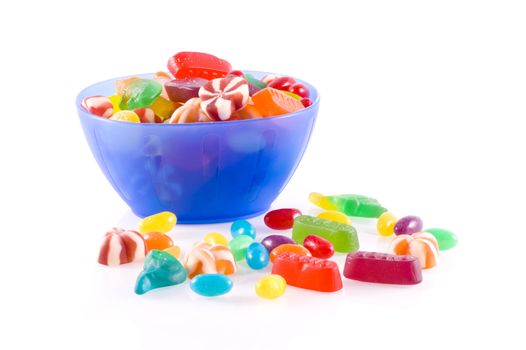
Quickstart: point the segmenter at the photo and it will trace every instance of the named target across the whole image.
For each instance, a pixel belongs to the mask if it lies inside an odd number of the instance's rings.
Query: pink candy
[[[92,97],[87,97],[83,100],[81,104],[86,110],[92,114],[106,118],[112,117],[113,111],[113,106],[111,102],[107,97],[103,96],[90,96]]]
[[[245,79],[238,77],[231,77],[229,78],[222,78],[211,80],[201,87],[199,91],[199,96],[201,99],[201,108],[211,118],[215,120],[228,120],[234,112],[241,109],[247,104],[249,97],[249,89],[247,81]]]
[[[125,230],[121,228],[114,228],[105,234],[99,255],[98,262],[103,265],[114,266],[144,259],[146,252],[145,242],[143,236],[138,232],[131,230]]]
[[[148,108],[138,108],[133,111],[139,116],[139,118],[141,123],[162,123],[162,119],[159,116],[155,115],[155,113],[152,109]]]

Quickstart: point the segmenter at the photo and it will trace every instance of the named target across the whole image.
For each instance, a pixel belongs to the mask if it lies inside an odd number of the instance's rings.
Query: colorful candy
[[[310,107],[313,103],[313,101],[309,98],[302,98],[300,101],[305,108]]]
[[[432,234],[436,239],[438,244],[439,250],[447,250],[452,248],[456,246],[458,242],[457,236],[452,232],[448,230],[439,228],[429,228],[424,231]]]
[[[134,80],[125,85],[122,95],[122,99],[119,107],[123,110],[132,110],[137,108],[148,107],[159,97],[162,91],[162,86],[156,81],[152,79],[137,79],[139,80]]]
[[[210,232],[204,237],[203,241],[213,245],[223,245],[227,246],[228,244],[228,239],[224,236],[221,234],[217,232]]]
[[[138,116],[141,123],[161,123],[162,119],[158,116],[155,113],[152,109],[148,108],[139,108],[134,110],[134,111],[137,115]]]
[[[146,257],[144,264],[143,270],[139,275],[136,282],[135,293],[140,295],[157,288],[175,285],[182,283],[186,280],[187,276],[186,270],[174,256],[166,252],[157,250],[152,250]]]
[[[81,104],[89,113],[106,118],[112,117],[113,111],[113,105],[109,98],[104,96],[93,96],[84,98]]]
[[[200,98],[193,98],[188,100],[184,105],[176,109],[169,120],[168,123],[172,124],[183,123],[208,122],[212,121],[204,111],[200,108],[201,102]]]
[[[269,254],[265,247],[261,243],[253,242],[248,246],[246,254],[246,261],[249,267],[255,270],[259,270],[267,266],[269,262]]]
[[[241,77],[244,77],[247,82],[249,86],[249,92],[250,96],[251,96],[262,89],[264,89],[268,85],[257,79],[250,74],[245,74]],[[230,74],[232,73],[231,71]]]
[[[278,298],[284,294],[287,285],[285,279],[281,276],[276,274],[272,274],[260,278],[256,284],[255,290],[257,295],[262,298],[269,299],[274,299]]]
[[[337,210],[349,216],[376,218],[386,211],[376,199],[360,195],[349,194],[329,196],[324,196],[318,193],[311,193],[309,196],[309,200],[314,204],[326,210]]]
[[[138,115],[133,111],[123,110],[117,112],[110,117],[111,120],[122,121],[127,122],[140,123],[140,119]]]
[[[245,79],[238,77],[234,77],[230,78],[223,78],[211,80],[201,87],[199,91],[199,97],[201,100],[201,109],[211,118],[215,120],[228,120],[234,112],[240,110],[248,103],[249,95],[248,85]]]
[[[318,218],[322,218],[323,219],[341,223],[344,224],[351,225],[352,222],[350,218],[346,215],[341,212],[334,210],[329,210],[321,213],[317,215]]]
[[[121,228],[114,228],[105,234],[99,255],[98,262],[103,265],[114,266],[144,259],[146,252],[146,247],[143,237],[138,232],[130,230],[125,230]]]
[[[297,243],[302,244],[307,236],[313,234],[326,239],[331,242],[337,252],[351,252],[359,249],[359,243],[357,233],[354,227],[349,225],[310,216],[304,215],[295,218],[292,234],[292,239]]]
[[[305,238],[303,242],[303,246],[308,249],[312,256],[322,259],[328,259],[334,255],[334,248],[331,242],[321,237],[314,235],[310,235]]]
[[[397,218],[390,212],[385,211],[387,212],[382,213],[378,219],[377,224],[377,230],[380,235],[385,236],[389,236],[394,234],[394,228],[397,222]]]
[[[176,109],[182,105],[171,101],[161,96],[160,96],[151,104],[150,108],[155,114],[158,117],[162,120],[165,120],[171,117],[171,116]]]
[[[233,255],[229,248],[223,245],[214,245],[204,242],[200,242],[195,245],[187,255],[185,260],[184,265],[187,270],[189,278],[202,274],[213,274],[217,273],[224,274],[233,274],[236,270],[236,266]]]
[[[261,243],[267,250],[269,253],[275,248],[283,244],[295,244],[294,240],[293,240],[289,237],[281,235],[269,235],[262,240]]]
[[[397,255],[408,255],[416,257],[419,261],[422,269],[432,268],[437,264],[438,256],[438,244],[436,239],[431,233],[423,232],[418,232],[411,235],[405,234],[396,236],[391,243],[390,251]]]
[[[173,246],[174,244],[171,238],[167,235],[163,233],[159,232],[149,232],[144,234],[144,238],[146,246],[148,252],[155,249],[158,250],[164,250]]]
[[[249,245],[253,242],[253,238],[247,235],[239,235],[233,239],[228,243],[228,247],[229,247],[234,257],[235,261],[238,261],[242,260],[246,258],[246,253]]]
[[[272,229],[279,230],[284,230],[291,229],[293,225],[295,217],[302,215],[301,211],[297,209],[293,208],[285,208],[281,209],[278,209],[270,211],[264,216],[264,221],[267,226]]]
[[[231,65],[227,61],[206,53],[194,52],[179,52],[169,59],[168,64],[168,69],[176,79],[195,78],[203,78],[209,80],[225,77],[231,70]]]
[[[294,98],[279,90],[268,87],[259,91],[252,96],[252,100],[255,107],[264,117],[276,116],[294,112],[305,108],[302,103]]]
[[[231,279],[221,274],[202,274],[197,276],[191,280],[190,285],[191,290],[198,294],[202,296],[211,297],[219,296],[228,293],[232,289],[233,285]]]
[[[252,224],[245,220],[235,220],[231,225],[231,233],[233,238],[237,237],[241,235],[246,235],[254,239],[256,235],[256,231]]]
[[[423,223],[421,219],[417,216],[405,216],[398,220],[394,227],[394,232],[396,235],[411,234],[421,231],[423,227]]]
[[[164,251],[172,255],[176,258],[179,259],[181,255],[181,249],[179,246],[175,245],[174,246],[164,249]]]
[[[310,251],[306,248],[300,245],[296,244],[282,244],[275,248],[270,252],[270,262],[274,262],[277,257],[281,254],[286,253],[294,253],[300,255],[302,255],[311,256],[311,255]]]
[[[280,90],[285,91],[290,91],[290,87],[297,82],[291,77],[286,76],[282,76],[274,79],[270,82],[268,84],[269,87]]]
[[[208,80],[200,78],[189,78],[187,79],[177,79],[167,82],[164,86],[167,92],[169,99],[174,102],[181,102],[183,103],[189,100],[189,99],[198,97],[199,90]]]
[[[157,232],[166,233],[172,230],[176,224],[177,218],[175,214],[168,211],[164,211],[144,218],[139,224],[139,232],[143,233],[152,232]]]

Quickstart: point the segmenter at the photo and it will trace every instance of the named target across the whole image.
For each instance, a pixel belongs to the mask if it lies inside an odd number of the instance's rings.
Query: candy
[[[122,98],[120,95],[116,94],[108,97],[108,98],[112,104],[113,108],[113,113],[120,111],[120,109],[119,105],[122,99]]]
[[[117,112],[110,118],[111,120],[122,121],[127,122],[140,123],[140,118],[134,111],[122,110]]]
[[[134,110],[135,114],[136,113],[139,118],[141,123],[161,123],[162,119],[158,116],[155,113],[152,109],[148,108],[139,108]]]
[[[267,117],[280,115],[294,112],[305,108],[301,103],[301,102],[281,91],[270,87],[268,87],[259,91],[252,96],[252,98],[254,105],[258,110],[262,116]]]
[[[286,283],[285,279],[281,276],[276,274],[272,274],[260,278],[256,284],[255,290],[257,295],[262,298],[269,299],[274,299],[278,298],[283,295],[286,289]]]
[[[419,217],[415,216],[405,216],[398,220],[394,227],[394,233],[397,235],[407,234],[411,234],[422,231],[423,226],[423,222]]]
[[[241,77],[244,77],[248,84],[249,88],[249,95],[251,96],[255,94],[257,92],[266,87],[268,85],[258,80],[248,73]]]
[[[198,98],[193,98],[188,100],[184,105],[176,109],[169,120],[169,123],[173,124],[180,123],[208,122],[212,121],[204,111],[200,108],[201,100]]]
[[[277,257],[281,254],[286,253],[294,253],[300,255],[312,256],[309,250],[302,246],[297,244],[282,244],[275,248],[270,252],[270,262],[274,262]]]
[[[246,257],[246,253],[249,245],[253,242],[253,238],[247,235],[239,235],[233,239],[228,243],[228,247],[229,247],[234,257],[235,261],[239,261],[245,259]]]
[[[290,77],[282,76],[284,77],[279,77],[275,79],[273,79],[269,84],[268,82],[268,87],[269,87],[280,90],[287,91],[291,91],[289,90],[292,85],[296,83],[294,79]]]
[[[273,81],[274,80],[283,76],[275,74],[267,74],[269,75],[265,75],[261,80],[261,82],[267,84],[267,85]]]
[[[171,116],[176,109],[176,108],[181,106],[181,104],[178,104],[171,101],[161,96],[160,96],[151,104],[150,108],[155,114],[156,116],[160,117],[161,120],[165,120],[171,117]]]
[[[227,76],[232,76],[245,77],[244,73],[242,71],[238,70],[233,70],[229,72]]]
[[[301,255],[289,252],[279,255],[274,262],[272,269],[272,274],[276,274],[280,275],[285,279],[287,284],[298,287],[313,290],[325,292],[333,292],[342,289],[342,282],[339,270],[337,265],[334,261],[318,259],[314,257]]]
[[[385,236],[389,236],[394,234],[394,228],[397,222],[397,218],[390,212],[383,212],[378,219],[377,224],[377,230],[380,235]]]
[[[98,262],[103,265],[114,266],[144,259],[146,252],[145,243],[143,237],[138,232],[130,230],[125,230],[121,228],[114,228],[105,234],[99,255]]]
[[[314,204],[326,210],[336,210],[344,213],[349,216],[361,217],[378,218],[385,210],[376,199],[360,195],[349,194],[329,196],[324,196],[318,193],[311,193],[309,196],[309,200]]]
[[[169,99],[165,86],[165,84],[173,79],[168,73],[160,71],[155,73],[154,76],[153,80],[157,81],[162,87],[162,91],[160,97],[162,97],[165,99]]]
[[[213,245],[228,245],[228,240],[226,237],[219,233],[215,232],[210,232],[204,237],[203,241]]]
[[[202,274],[197,276],[191,280],[190,285],[191,290],[198,294],[202,296],[211,297],[219,296],[227,293],[231,290],[233,286],[233,282],[229,278],[224,275],[220,274]]]
[[[310,107],[313,103],[311,99],[309,98],[302,98],[300,101],[305,108]]]
[[[293,83],[287,90],[301,97],[302,98],[308,98],[310,94],[309,89],[304,85],[300,83]]]
[[[195,245],[187,255],[184,264],[190,278],[202,274],[216,273],[227,274],[232,274],[236,272],[236,267],[233,255],[229,248],[223,245],[214,245],[204,242],[200,242]]]
[[[347,254],[343,275],[347,278],[365,282],[406,285],[419,284],[422,280],[421,267],[417,258],[410,256],[399,256],[390,254],[371,252],[366,252],[361,251]]]
[[[140,80],[140,78],[136,77],[129,77],[129,78],[117,80],[115,86],[116,84],[116,94],[121,96],[121,98],[124,91],[126,86],[130,83],[137,80]]]
[[[294,218],[298,216],[302,215],[301,211],[297,209],[293,208],[284,208],[282,209],[278,209],[270,211],[264,216],[264,221],[267,226],[272,229],[279,230],[286,230],[292,228],[294,222]]]
[[[233,113],[230,119],[231,120],[240,120],[253,119],[262,118],[263,117],[257,108],[253,105],[251,101],[249,99],[249,102],[241,109]]]
[[[144,264],[143,270],[139,275],[136,282],[135,293],[140,295],[157,288],[175,285],[182,283],[186,280],[187,276],[186,271],[179,261],[172,255],[166,252],[157,250],[152,250],[146,257]]]
[[[312,256],[322,259],[328,259],[334,255],[334,248],[330,241],[318,236],[314,235],[308,235],[303,242],[303,246],[308,249]]]
[[[333,244],[335,251],[340,252],[351,252],[359,249],[359,243],[356,230],[353,226],[348,225],[306,215],[303,215],[295,218],[292,234],[292,239],[297,243],[302,244],[308,235],[314,234],[328,240]]]
[[[447,250],[452,248],[456,246],[458,242],[457,236],[452,232],[444,229],[438,228],[430,228],[423,231],[432,234],[436,239],[438,244],[439,250]]]
[[[193,78],[202,78],[210,80],[226,76],[231,70],[231,65],[227,61],[206,53],[194,52],[179,52],[169,59],[168,64],[168,69],[176,79]]]
[[[249,267],[253,269],[258,270],[263,268],[267,266],[269,262],[269,254],[265,247],[261,243],[253,242],[248,246],[246,254],[246,261]]]
[[[425,232],[419,232],[411,235],[405,234],[400,235],[392,240],[390,250],[397,255],[408,255],[416,257],[419,261],[422,269],[432,268],[437,264],[438,256],[438,242],[432,234]]]
[[[113,112],[113,105],[109,98],[104,96],[90,96],[92,97],[87,97],[82,100],[81,104],[84,109],[90,113],[101,117],[108,118],[112,116]]]
[[[261,243],[267,250],[269,253],[275,248],[283,244],[295,244],[295,242],[289,237],[281,235],[269,235],[262,240]]]
[[[175,245],[174,246],[164,249],[164,251],[172,255],[176,258],[179,259],[181,254],[181,249],[179,246]]]
[[[231,233],[234,238],[239,236],[242,235],[246,235],[254,239],[256,235],[256,231],[252,224],[245,220],[237,220],[232,223],[231,228]]]
[[[317,215],[318,218],[322,218],[323,219],[341,223],[344,224],[351,225],[352,222],[350,218],[346,215],[338,211],[333,210],[329,210],[321,213]]]
[[[334,205],[329,202],[328,198],[320,193],[315,192],[311,192],[313,193],[310,193],[308,198],[310,202],[319,207],[326,210],[334,210],[336,209]]]
[[[139,232],[143,233],[152,232],[157,232],[166,233],[172,230],[176,224],[177,220],[176,215],[168,211],[164,211],[144,218],[139,224]]]
[[[190,78],[188,79],[180,79],[172,80],[166,83],[165,86],[169,99],[174,102],[185,102],[192,98],[198,97],[199,89],[209,80],[198,78]]]
[[[173,246],[174,245],[172,239],[167,235],[163,233],[159,232],[149,232],[144,234],[145,244],[146,244],[146,248],[148,252],[154,249],[159,250],[164,250]]]
[[[122,100],[119,107],[123,110],[130,110],[143,107],[149,107],[160,95],[162,91],[162,86],[157,81],[150,79],[138,79],[130,82],[125,86],[122,95]]]
[[[227,78],[215,79],[208,82],[199,89],[199,96],[201,100],[201,109],[211,118],[215,120],[228,120],[234,112],[241,109],[247,104],[249,97],[249,92],[248,85],[245,79],[238,77],[233,77],[231,78]]]
[[[301,100],[302,98],[299,96],[291,92],[287,91],[282,91],[286,94],[292,97],[297,100]]]

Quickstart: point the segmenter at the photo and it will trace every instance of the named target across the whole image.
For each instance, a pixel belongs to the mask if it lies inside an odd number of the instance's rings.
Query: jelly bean
[[[269,75],[265,75],[261,80],[261,82],[267,84],[267,85],[273,81],[274,80],[283,76],[275,74],[267,74]]]
[[[245,259],[246,257],[246,253],[249,245],[253,242],[253,238],[247,235],[240,235],[232,239],[228,244],[228,245],[234,257],[235,261],[239,261]]]
[[[281,276],[276,274],[272,274],[260,278],[256,284],[256,293],[259,297],[267,299],[274,299],[278,298],[284,294],[287,285],[285,279]]]
[[[174,124],[179,123],[211,122],[212,121],[204,111],[200,108],[201,100],[198,98],[193,98],[188,100],[184,105],[176,109],[169,120],[168,123]]]
[[[164,249],[164,251],[172,255],[176,258],[179,259],[181,254],[181,250],[179,246],[175,245],[174,246]]]
[[[452,248],[456,246],[458,242],[457,236],[452,232],[444,229],[436,228],[429,228],[424,231],[432,234],[436,239],[438,244],[439,250],[447,250]]]
[[[249,267],[255,270],[261,269],[267,266],[269,262],[269,254],[265,247],[261,243],[253,242],[248,246],[246,256],[246,261]]]
[[[148,108],[139,108],[134,110],[134,111],[137,115],[139,118],[141,123],[161,123],[162,119],[156,115],[154,111],[152,109]]]
[[[160,95],[162,91],[162,86],[157,81],[150,79],[138,79],[130,82],[125,86],[122,95],[122,99],[119,107],[123,110],[131,110],[143,107],[149,107]]]
[[[283,244],[295,244],[295,242],[289,237],[281,235],[269,235],[262,240],[261,243],[267,250],[269,253],[275,248]]]
[[[236,272],[236,267],[233,255],[229,248],[223,245],[214,245],[204,242],[200,242],[195,245],[187,255],[184,264],[190,278],[202,274],[216,273],[227,274],[232,274]]]
[[[282,244],[275,248],[270,252],[270,261],[273,262],[280,254],[287,253],[295,253],[295,254],[311,256],[311,254],[309,250],[302,246],[297,244]]]
[[[322,195],[321,193],[313,192],[311,193],[310,193],[308,198],[310,202],[319,207],[326,210],[334,210],[336,209],[334,205],[329,202],[326,196]]]
[[[314,204],[319,206],[327,210],[337,210],[342,212],[349,216],[363,217],[378,218],[385,210],[376,199],[360,195],[349,194],[329,196],[324,196],[318,193],[312,193],[309,195],[309,199]]]
[[[125,230],[121,228],[114,228],[105,234],[99,255],[98,262],[103,265],[114,266],[144,259],[146,252],[146,248],[144,239],[138,232],[130,230]]]
[[[264,221],[267,226],[272,229],[279,230],[284,230],[291,229],[293,225],[295,217],[302,215],[301,211],[297,209],[293,208],[285,208],[281,209],[278,209],[270,211],[264,216]]]
[[[246,235],[254,239],[256,235],[256,231],[252,224],[245,220],[235,220],[231,225],[231,233],[234,238],[241,235]]]
[[[252,98],[254,105],[258,110],[262,116],[267,117],[281,115],[294,112],[305,108],[302,103],[294,98],[279,90],[268,87],[254,94]]]
[[[396,236],[391,243],[391,247],[390,248],[391,252],[397,255],[408,255],[416,257],[419,261],[422,269],[425,269],[433,267],[437,264],[438,256],[438,242],[432,234],[425,232],[418,232],[411,235],[405,234]]]
[[[165,98],[161,96],[160,96],[151,104],[150,108],[155,114],[156,116],[160,117],[161,120],[165,120],[169,118],[170,118],[173,113],[180,105]]]
[[[304,215],[296,218],[294,224],[292,234],[292,239],[299,244],[303,243],[305,239],[308,235],[315,234],[330,241],[333,244],[335,251],[348,253],[359,249],[359,242],[356,230],[353,226],[348,225],[310,216]]]
[[[87,97],[82,100],[81,105],[85,110],[94,115],[103,117],[108,118],[112,116],[113,112],[113,105],[111,101],[108,97],[102,96],[90,96],[92,97]]]
[[[227,246],[228,244],[228,240],[226,237],[219,233],[215,232],[210,232],[204,237],[203,241],[213,245],[219,245],[219,244]]]
[[[303,242],[303,246],[308,249],[312,256],[322,259],[328,259],[334,255],[334,248],[331,242],[321,237],[314,235],[310,235],[305,238]]]
[[[136,123],[140,123],[140,119],[138,115],[133,111],[123,110],[116,112],[110,119],[118,121],[131,122]]]
[[[288,91],[297,95],[303,98],[308,98],[310,94],[309,89],[304,85],[300,83],[294,83],[289,87]]]
[[[300,101],[303,105],[305,108],[310,107],[313,103],[311,99],[309,98],[302,98]]]
[[[198,97],[199,89],[209,80],[198,78],[192,78],[190,79],[178,79],[169,81],[165,85],[166,90],[170,100],[174,102],[185,102],[193,98]]]
[[[322,218],[323,219],[341,223],[344,224],[351,225],[352,223],[351,219],[346,215],[341,212],[333,210],[328,210],[330,211],[325,211],[317,215],[318,218]]]
[[[182,283],[186,280],[187,276],[186,271],[179,261],[172,255],[165,251],[153,250],[146,255],[143,270],[138,277],[135,288],[135,293],[141,295],[151,290],[163,287],[175,285]]]
[[[160,250],[164,250],[173,246],[174,245],[172,239],[167,235],[163,233],[159,232],[149,232],[144,234],[145,244],[146,244],[146,248],[148,252],[155,249]]]
[[[306,256],[290,252],[279,255],[274,262],[272,269],[272,274],[277,274],[283,277],[288,285],[295,286],[301,288],[325,292],[332,292],[340,290],[343,286],[339,270],[337,265],[334,261],[324,260],[309,256]]]
[[[157,232],[166,233],[172,230],[176,224],[177,220],[176,215],[168,211],[164,211],[144,218],[139,224],[139,232],[143,233],[152,232]]]
[[[176,79],[193,78],[203,78],[209,80],[225,77],[231,70],[231,65],[227,61],[206,53],[194,52],[179,52],[169,59],[168,65],[168,69]]]
[[[108,98],[112,104],[113,108],[113,113],[120,111],[120,107],[119,106],[122,99],[121,95],[115,94],[108,97]]]
[[[394,228],[397,222],[397,218],[390,212],[385,212],[379,216],[377,223],[377,230],[380,235],[385,236],[389,236],[394,234]]]
[[[249,95],[249,91],[247,82],[244,78],[237,77],[227,78],[215,79],[208,82],[199,89],[199,96],[201,100],[201,109],[211,118],[215,120],[228,120],[234,112],[243,108],[248,103]]]
[[[390,254],[371,252],[366,252],[361,251],[347,254],[343,275],[347,278],[365,282],[408,285],[417,284],[422,281],[421,267],[417,258],[410,256],[399,256]]]
[[[285,76],[284,76],[272,80],[269,84],[268,82],[268,87],[269,87],[280,90],[286,91],[290,91],[290,87],[297,82],[293,79],[293,78]]]
[[[211,297],[219,296],[227,293],[231,290],[233,286],[233,282],[229,278],[224,275],[220,274],[202,274],[197,276],[191,280],[190,285],[191,290],[198,294],[202,296]]]
[[[423,222],[418,216],[414,216],[405,216],[398,220],[394,227],[394,233],[397,235],[407,234],[411,234],[422,231],[423,226]]]

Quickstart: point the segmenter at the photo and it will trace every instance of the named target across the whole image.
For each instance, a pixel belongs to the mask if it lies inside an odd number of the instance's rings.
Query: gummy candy
[[[244,74],[244,76],[241,76],[247,81],[249,89],[249,95],[251,96],[253,95],[262,89],[264,89],[268,85],[258,80],[251,75],[249,74]]]
[[[157,250],[152,250],[145,258],[143,270],[138,277],[135,288],[135,293],[140,295],[157,288],[175,285],[182,283],[186,280],[187,276],[186,271],[179,261],[172,255],[166,252]]]
[[[311,192],[313,193],[310,193],[308,198],[310,202],[319,207],[326,210],[334,210],[336,209],[334,205],[330,203],[327,197],[321,194],[316,192]]]
[[[246,261],[249,267],[255,270],[261,269],[267,266],[269,262],[269,254],[265,247],[261,243],[253,242],[248,246],[246,256]]]
[[[148,108],[139,108],[134,110],[134,111],[137,115],[139,118],[141,123],[161,123],[162,119],[156,115],[154,111],[152,109]]]
[[[303,104],[303,106],[306,108],[312,105],[313,103],[311,99],[309,98],[303,98],[299,101]]]
[[[239,120],[252,119],[261,118],[263,117],[257,108],[249,101],[243,108],[233,113],[230,119],[231,120]]]
[[[412,234],[421,231],[423,227],[423,223],[421,219],[417,216],[405,216],[398,220],[394,227],[394,233],[397,235],[408,234]]]
[[[164,211],[144,218],[139,224],[139,232],[143,233],[152,232],[157,232],[166,233],[172,230],[175,225],[176,225],[177,219],[175,214],[168,211]]]
[[[439,250],[447,250],[452,248],[456,246],[458,242],[457,236],[452,232],[445,229],[435,228],[430,228],[423,231],[432,234],[436,239],[438,244]]]
[[[172,239],[167,235],[163,233],[159,232],[149,232],[144,234],[144,238],[146,246],[147,251],[155,250],[164,250],[173,246],[174,245]]]
[[[201,102],[200,98],[192,98],[186,102],[183,106],[177,108],[169,120],[169,123],[173,124],[180,123],[208,122],[212,121],[204,111],[202,111],[200,106]]]
[[[405,234],[396,236],[391,243],[390,251],[397,255],[408,255],[417,257],[423,270],[425,269],[433,267],[437,264],[438,256],[438,244],[436,239],[431,233],[423,232],[418,232],[411,235]]]
[[[202,274],[215,273],[228,274],[232,274],[236,272],[236,266],[233,255],[229,248],[223,245],[214,245],[204,242],[200,242],[195,245],[187,255],[184,264],[190,278]]]
[[[303,246],[308,249],[312,256],[322,259],[328,259],[334,255],[334,248],[331,242],[321,237],[314,235],[308,235],[303,242]]]
[[[144,259],[146,252],[145,243],[143,237],[138,232],[130,230],[125,230],[121,228],[114,228],[105,234],[99,255],[98,262],[103,265],[114,266]]]
[[[228,120],[234,112],[243,108],[248,103],[249,95],[248,85],[245,79],[238,77],[231,78],[225,78],[215,79],[208,82],[199,89],[199,96],[201,100],[201,109],[211,118],[215,120]]]
[[[138,79],[130,82],[125,86],[122,92],[122,99],[119,107],[123,110],[131,110],[143,107],[149,107],[160,95],[162,91],[162,85],[156,81],[151,79]]]
[[[294,286],[307,289],[325,292],[332,292],[340,290],[343,286],[339,270],[337,264],[333,261],[319,259],[314,257],[301,255],[289,252],[279,255],[274,262],[272,269],[272,274],[277,274],[283,276],[288,285]]]
[[[202,296],[211,297],[219,296],[228,293],[232,289],[233,285],[231,279],[221,274],[202,274],[197,276],[191,280],[190,285],[191,290],[198,294]]]
[[[164,98],[164,97],[160,96],[151,104],[150,108],[155,114],[156,116],[160,117],[161,120],[165,120],[171,117],[171,116],[176,109],[181,105]]]
[[[408,285],[421,283],[422,279],[421,267],[417,258],[410,256],[399,256],[390,254],[371,252],[366,252],[361,251],[347,254],[343,275],[347,278],[365,282]]]
[[[244,259],[246,258],[246,254],[248,247],[253,241],[253,240],[250,236],[246,235],[239,235],[233,239],[228,243],[228,247],[229,247],[234,257],[235,261],[239,261]]]
[[[108,97],[108,98],[112,104],[113,108],[113,113],[120,111],[120,107],[119,106],[122,99],[121,95],[115,94]]]
[[[117,80],[115,84],[116,86],[116,94],[122,96],[126,86],[133,81],[138,80],[140,80],[140,78],[136,77],[129,77],[129,78]]]
[[[264,216],[264,221],[267,226],[272,229],[279,230],[286,230],[292,228],[294,222],[294,218],[298,216],[302,215],[301,211],[297,209],[293,208],[284,208],[282,209],[278,209],[270,211]]]
[[[309,196],[309,200],[314,204],[326,210],[338,210],[349,216],[376,218],[378,217],[387,210],[381,206],[379,202],[375,199],[361,195],[348,194],[329,196],[324,196],[318,193],[311,193]]]
[[[285,279],[281,276],[276,274],[273,274],[262,277],[256,284],[256,293],[259,297],[267,299],[275,299],[279,297],[284,294],[287,285]]]
[[[383,212],[378,219],[377,224],[377,230],[380,235],[385,236],[389,236],[394,234],[394,228],[397,222],[397,218],[390,212]]]
[[[136,123],[140,123],[140,119],[138,115],[133,111],[123,110],[117,112],[110,117],[110,119],[118,121],[132,122]]]
[[[237,220],[232,223],[231,228],[231,233],[234,238],[241,235],[246,235],[254,239],[256,235],[256,231],[252,224],[245,220]]]
[[[268,87],[269,87],[280,90],[287,91],[291,91],[289,90],[292,85],[296,83],[296,82],[293,78],[285,76],[281,77],[279,77],[275,79],[273,79],[269,84],[268,82]]]
[[[269,75],[265,75],[260,81],[268,85],[269,84],[274,80],[283,76],[275,74],[274,74],[267,74]]]
[[[179,259],[181,254],[181,250],[179,246],[175,245],[174,246],[164,249],[164,251],[172,255],[176,258]]]
[[[270,252],[270,262],[274,262],[277,257],[281,254],[286,253],[295,253],[295,254],[311,256],[311,254],[309,250],[302,246],[297,244],[282,244],[275,248]]]
[[[213,245],[217,245],[219,244],[227,246],[228,244],[228,240],[226,237],[219,233],[215,232],[210,232],[204,237],[203,241]]]
[[[295,244],[295,242],[289,237],[281,235],[269,235],[262,240],[261,243],[267,250],[269,253],[275,248],[283,244]]]
[[[113,105],[109,98],[104,96],[93,96],[84,98],[81,104],[89,113],[106,118],[112,117],[113,111]]]
[[[194,52],[179,52],[169,59],[168,64],[168,69],[176,79],[193,78],[203,78],[209,80],[225,77],[231,70],[231,65],[227,61],[206,53]]]
[[[169,81],[165,85],[166,90],[170,100],[174,102],[185,102],[191,99],[200,96],[198,95],[199,89],[209,80],[198,78],[193,78],[189,79],[178,79]]]
[[[304,85],[300,83],[293,83],[287,90],[301,97],[302,98],[308,98],[310,95],[310,93],[307,87]]]
[[[305,215],[295,218],[292,234],[292,239],[301,245],[308,235],[314,234],[328,240],[333,244],[335,251],[348,253],[359,249],[359,243],[356,230],[353,226],[348,225],[310,216]]]
[[[153,80],[157,81],[162,87],[162,91],[160,97],[162,97],[165,99],[169,99],[165,86],[165,84],[173,79],[168,73],[160,71],[161,72],[156,72],[154,75]]]
[[[341,212],[333,210],[329,210],[321,213],[317,215],[318,218],[322,218],[323,219],[341,223],[349,225],[351,225],[352,222],[350,218],[346,215]]]
[[[270,87],[261,90],[252,96],[252,98],[254,105],[258,110],[262,116],[267,117],[280,115],[294,112],[305,108],[301,103],[301,102],[281,91]]]

